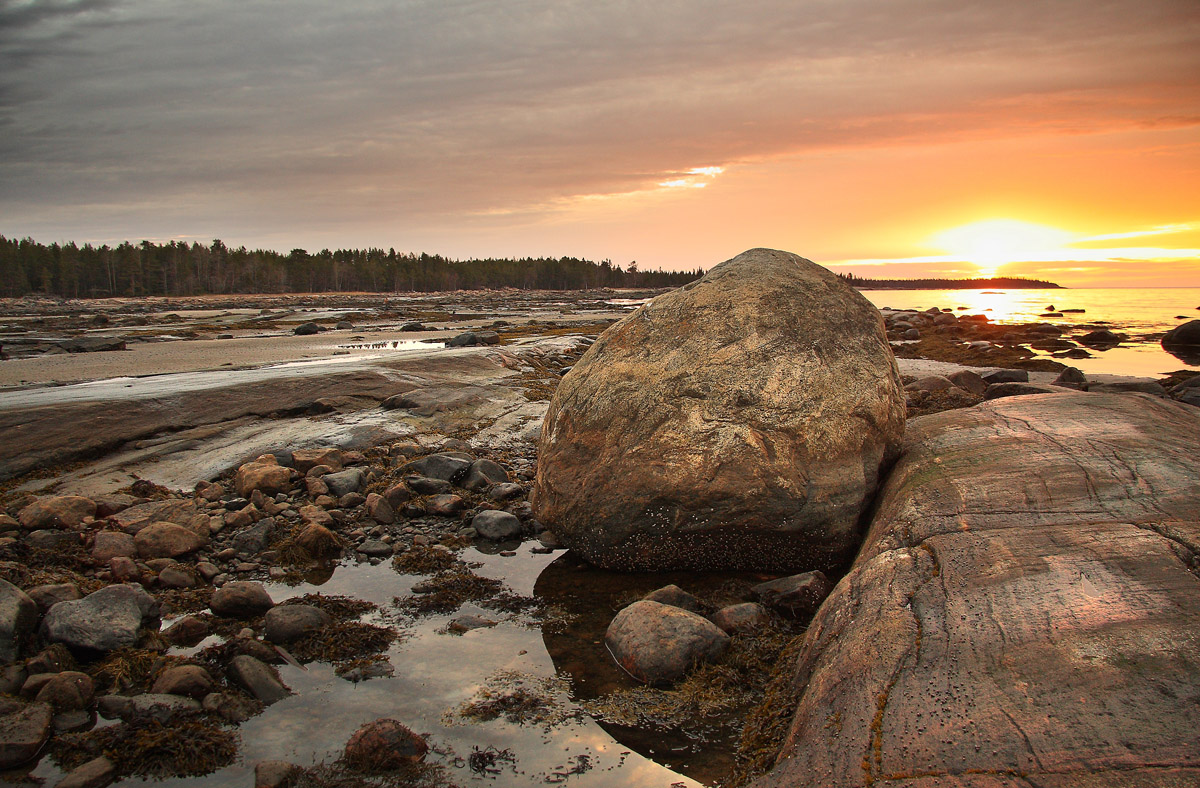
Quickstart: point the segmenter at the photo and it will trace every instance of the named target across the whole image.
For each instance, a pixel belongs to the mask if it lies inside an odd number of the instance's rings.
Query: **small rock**
[[[495,484],[508,483],[509,479],[507,471],[496,462],[486,459],[476,459],[468,468],[465,475],[459,485],[465,489],[476,492],[482,491]]]
[[[81,534],[73,531],[47,530],[37,530],[26,534],[25,542],[35,548],[50,551],[57,551],[72,548],[80,543]]]
[[[821,571],[811,571],[762,583],[751,588],[751,596],[763,604],[781,612],[796,617],[808,616],[814,613],[832,589],[832,585]]]
[[[431,496],[427,502],[427,509],[429,513],[434,515],[448,517],[456,515],[461,512],[466,508],[466,503],[460,496],[453,494],[442,494]]]
[[[499,502],[513,499],[524,494],[524,489],[520,484],[508,482],[493,485],[488,489],[487,496],[490,500]]]
[[[514,515],[498,510],[485,510],[477,514],[472,518],[471,525],[481,537],[497,541],[521,535],[522,531],[520,520]]]
[[[387,557],[392,555],[394,551],[390,545],[380,540],[366,540],[356,548],[358,552],[370,557]]]
[[[235,581],[227,583],[213,593],[210,603],[211,610],[218,615],[225,617],[243,619],[253,618],[270,610],[274,605],[268,593],[261,583],[249,581]]]
[[[361,490],[366,484],[365,476],[362,470],[357,468],[351,468],[338,472],[327,474],[321,478],[327,487],[331,496],[339,497]]]
[[[134,534],[154,522],[170,522],[180,524],[188,523],[199,511],[195,500],[168,499],[170,500],[148,502],[132,506],[109,517],[109,521],[116,525],[127,534]]]
[[[96,505],[95,517],[97,520],[109,517],[138,503],[139,499],[124,493],[113,493],[100,496],[93,499]]]
[[[190,614],[178,620],[161,633],[163,637],[171,645],[191,647],[197,644],[209,634],[209,626],[204,620]]]
[[[181,712],[188,712],[199,711],[202,707],[200,703],[191,698],[178,695],[159,693],[145,693],[131,697],[123,718],[142,717],[150,717],[164,722]]]
[[[241,653],[230,661],[228,669],[229,676],[262,703],[269,705],[289,696],[291,692],[282,681],[272,667],[253,657]]]
[[[252,701],[240,693],[232,692],[217,692],[206,695],[202,702],[202,709],[215,714],[232,723],[240,723],[249,719],[259,712],[260,708]]]
[[[292,451],[292,464],[295,469],[302,474],[307,474],[313,468],[317,466],[326,466],[326,473],[343,470],[343,455],[340,449],[334,448],[322,448],[320,449],[303,449]]]
[[[379,523],[384,524],[392,524],[395,520],[395,512],[388,498],[375,493],[370,493],[366,498],[366,512],[369,517]]]
[[[712,617],[713,623],[728,634],[743,633],[752,631],[766,624],[769,620],[768,611],[760,604],[753,602],[747,602],[724,607],[716,612]]]
[[[71,771],[56,784],[55,788],[103,788],[113,782],[116,777],[116,766],[106,757],[100,756],[84,763]]]
[[[37,626],[40,611],[37,603],[25,593],[7,581],[0,580],[0,664],[17,660],[23,642]]]
[[[416,493],[423,495],[433,495],[449,493],[452,488],[451,482],[413,474],[402,477],[405,485]]]
[[[450,621],[447,626],[448,631],[454,633],[461,634],[474,629],[496,627],[497,621],[474,615],[462,615]]]
[[[75,665],[75,661],[67,648],[61,644],[55,643],[42,650],[33,657],[26,661],[25,666],[28,675],[32,675],[48,673],[59,673],[70,669]]]
[[[0,770],[12,768],[31,761],[37,756],[48,739],[51,731],[53,714],[49,705],[42,703],[33,703],[19,711],[0,717]]]
[[[322,525],[313,522],[304,528],[296,538],[296,544],[311,556],[318,558],[339,555],[342,549],[341,540],[331,531]]]
[[[42,613],[48,611],[50,607],[59,602],[77,600],[82,598],[82,594],[74,583],[45,584],[28,589],[28,595],[38,606]]]
[[[299,604],[287,604],[273,607],[264,618],[264,637],[271,642],[285,645],[293,642],[306,634],[328,626],[333,622],[328,613],[314,606]]]
[[[275,524],[273,519],[267,518],[254,525],[239,531],[232,538],[231,545],[238,553],[244,556],[253,556],[263,551],[271,539]]]
[[[400,468],[401,474],[412,474],[450,482],[454,482],[466,474],[473,461],[468,455],[462,456],[446,453],[438,453],[425,456],[407,463]]]
[[[1006,383],[1027,383],[1029,379],[1028,371],[1023,370],[1003,369],[987,372],[981,376],[983,380],[989,384]]]
[[[1020,396],[1040,394],[1057,394],[1070,393],[1070,389],[1057,386],[1032,383],[1006,382],[990,384],[984,395],[984,401],[1013,396]]]
[[[684,675],[696,662],[714,660],[724,653],[730,637],[710,621],[692,612],[653,601],[641,600],[621,610],[609,626],[604,639],[609,651],[625,670],[639,680],[651,684],[667,684]]]
[[[344,753],[344,759],[351,767],[367,771],[380,771],[397,768],[420,761],[429,749],[422,738],[401,723],[392,719],[382,718],[363,725],[348,740]]]
[[[321,330],[319,325],[314,322],[306,322],[296,327],[293,331],[294,335],[301,336],[317,335]]]
[[[129,696],[111,694],[102,696],[97,699],[97,709],[100,716],[106,719],[123,719],[132,715],[132,702]]]
[[[165,588],[176,589],[191,588],[198,585],[198,581],[195,575],[188,570],[178,565],[174,565],[165,568],[159,572],[158,580],[160,585]]]
[[[96,504],[91,499],[79,496],[57,496],[37,500],[22,509],[17,516],[21,526],[27,530],[50,529],[76,529],[87,519],[94,517],[96,512]]]
[[[978,374],[970,370],[961,370],[946,376],[954,385],[973,394],[982,395],[986,390],[988,383]]]
[[[137,549],[133,535],[120,531],[100,531],[95,534],[91,554],[94,560],[100,563],[107,563],[112,557],[123,556],[133,557],[137,555]]]
[[[672,584],[646,594],[642,599],[672,606],[696,613],[700,612],[700,603],[693,595],[685,591],[676,585]]]
[[[114,580],[120,582],[124,582],[136,580],[140,578],[140,571],[135,561],[131,557],[125,556],[117,556],[109,559],[109,570]]]
[[[285,761],[275,760],[264,760],[255,764],[254,772],[255,776],[255,788],[288,788],[297,770],[295,765]]]
[[[1085,374],[1079,369],[1072,367],[1068,367],[1062,370],[1053,382],[1053,385],[1082,390],[1086,390],[1088,383]]]
[[[52,675],[36,693],[35,700],[40,703],[46,703],[57,712],[82,710],[90,707],[94,694],[93,680],[87,674],[77,671],[63,671]]]
[[[140,529],[134,538],[138,553],[143,559],[152,558],[173,558],[193,552],[206,545],[207,540],[186,527],[170,522],[157,522]]]
[[[261,490],[264,494],[273,496],[278,493],[291,491],[291,470],[279,464],[273,455],[263,455],[255,460],[239,467],[235,477],[235,484],[239,494],[244,497],[251,495],[254,490]]]
[[[185,696],[200,700],[215,689],[216,684],[209,672],[199,665],[184,664],[167,668],[161,672],[151,688],[152,693]]]
[[[395,484],[385,490],[383,496],[392,508],[394,510],[402,506],[410,500],[412,496],[408,488],[401,484]],[[368,497],[368,506],[369,504],[369,495]]]

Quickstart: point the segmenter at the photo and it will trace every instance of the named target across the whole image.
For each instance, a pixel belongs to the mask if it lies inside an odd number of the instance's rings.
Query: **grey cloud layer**
[[[1007,126],[1083,128],[1111,123],[1195,122],[1200,68],[1200,15],[1195,2],[1066,0],[1033,4],[950,1],[827,0],[799,2],[581,2],[562,0],[247,3],[238,1],[0,0],[0,209],[9,233],[35,232],[38,222],[119,222],[157,212],[165,226],[186,217],[276,223],[395,217],[423,221],[549,203],[571,195],[637,190],[667,172],[838,144],[878,144],[899,138],[1000,133]],[[1137,90],[1136,104],[1111,100]],[[1018,110],[1031,102],[1039,108],[1033,117]]]

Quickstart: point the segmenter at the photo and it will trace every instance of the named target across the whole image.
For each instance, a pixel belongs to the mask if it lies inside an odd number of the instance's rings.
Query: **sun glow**
[[[1012,262],[1051,258],[1061,254],[1064,246],[1074,240],[1071,233],[1048,226],[1014,220],[999,219],[977,222],[947,230],[932,237],[931,243],[978,266],[982,276],[993,276],[1002,265]]]

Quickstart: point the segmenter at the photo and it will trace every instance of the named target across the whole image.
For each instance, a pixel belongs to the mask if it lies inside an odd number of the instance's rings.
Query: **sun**
[[[1043,225],[1010,219],[995,219],[972,223],[941,232],[931,239],[931,243],[979,267],[981,276],[993,276],[1000,267],[1007,263],[1020,261],[1039,260],[1052,256],[1074,237],[1069,232]]]

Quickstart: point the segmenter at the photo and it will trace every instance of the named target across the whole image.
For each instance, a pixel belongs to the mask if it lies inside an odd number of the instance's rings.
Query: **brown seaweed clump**
[[[96,757],[105,756],[115,765],[118,775],[160,778],[207,775],[234,762],[237,755],[239,740],[237,733],[204,712],[186,712],[174,715],[165,721],[150,717],[137,717],[130,721],[81,733],[61,734],[55,738],[51,753],[53,759],[63,770],[70,770]]]
[[[452,613],[466,602],[484,600],[498,595],[505,585],[500,581],[479,576],[464,568],[457,567],[438,573],[428,580],[413,586],[414,596],[396,600],[395,604],[402,612],[415,616]]]
[[[369,654],[385,651],[400,635],[390,628],[354,621],[339,621],[308,634],[289,645],[289,651],[298,659],[304,661],[343,662],[357,659]]]
[[[578,719],[583,712],[570,707],[561,700],[569,690],[569,683],[558,677],[541,677],[516,671],[500,671],[490,677],[471,699],[442,718],[447,725],[462,722],[489,722],[501,718],[516,725],[539,725],[548,730],[565,722]]]
[[[393,566],[396,571],[403,574],[431,575],[451,568],[461,563],[453,553],[431,547],[422,547],[416,546],[406,551],[398,554],[393,559]]]
[[[321,764],[312,767],[295,769],[291,774],[287,784],[292,788],[457,788],[458,784],[451,781],[444,766],[420,762],[407,764],[384,771],[367,773],[352,768],[343,761],[338,761],[332,764]]]

